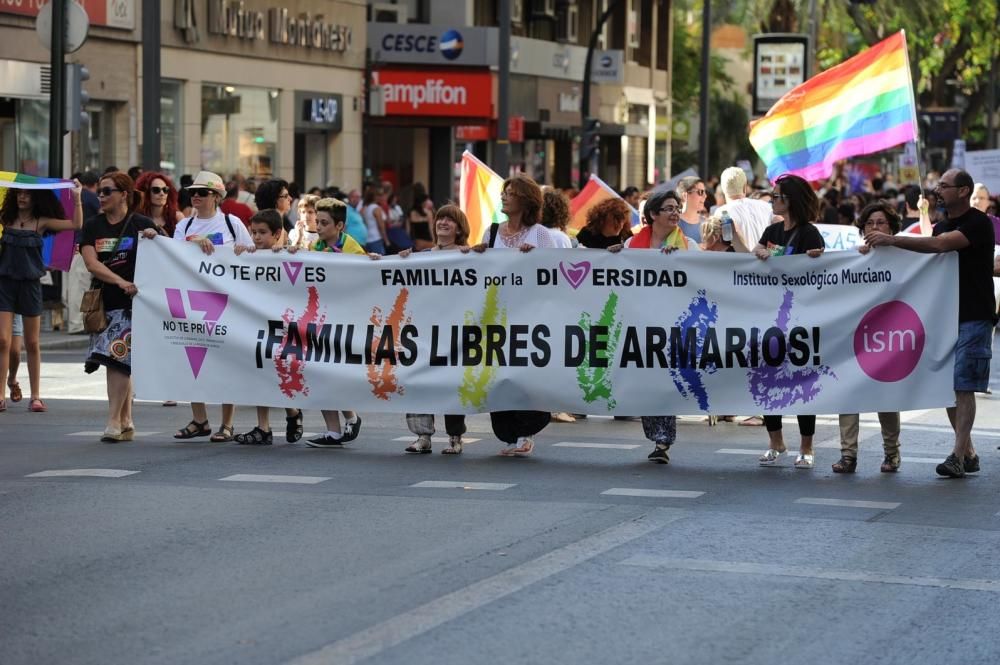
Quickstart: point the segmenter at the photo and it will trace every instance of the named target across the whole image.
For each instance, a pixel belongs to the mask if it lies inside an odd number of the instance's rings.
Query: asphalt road
[[[386,663],[706,663],[984,663],[1000,663],[1000,450],[1000,413],[992,396],[981,396],[975,437],[984,470],[963,480],[938,479],[933,468],[950,450],[951,433],[942,410],[904,413],[902,470],[896,475],[878,473],[881,451],[876,415],[864,415],[859,473],[838,477],[829,467],[839,457],[836,416],[820,416],[816,469],[758,468],[755,457],[766,447],[763,429],[682,419],[670,466],[650,465],[639,423],[596,418],[546,428],[531,459],[500,459],[485,416],[470,418],[470,443],[461,457],[434,455],[404,456],[409,437],[401,416],[367,414],[360,439],[343,450],[317,450],[282,442],[267,448],[174,441],[169,435],[191,416],[185,406],[136,405],[139,438],[130,444],[101,445],[103,377],[82,375],[78,351],[47,352],[43,368],[48,414],[30,414],[22,401],[0,417],[0,664],[124,663]],[[252,408],[238,412],[238,431],[253,426]],[[319,415],[309,413],[305,429],[319,431]],[[788,443],[795,442],[795,422],[787,422]]]

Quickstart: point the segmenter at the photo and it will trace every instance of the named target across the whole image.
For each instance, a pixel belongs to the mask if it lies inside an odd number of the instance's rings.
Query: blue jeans
[[[367,252],[372,253],[383,255],[386,253],[385,247],[383,242],[380,238],[379,240],[373,241],[366,243],[365,248]]]
[[[959,332],[955,355],[954,378],[954,391],[959,392],[983,392],[988,389],[992,351],[993,321],[967,321],[959,323]]]

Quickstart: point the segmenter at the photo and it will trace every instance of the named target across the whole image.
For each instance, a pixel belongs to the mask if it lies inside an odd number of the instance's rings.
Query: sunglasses
[[[108,187],[103,188],[99,189],[98,188],[97,193],[99,197],[107,197],[116,192],[120,192],[124,191],[119,189]]]
[[[705,196],[706,194],[706,190],[704,189],[695,189],[690,192],[700,196]]]
[[[209,189],[205,188],[199,188],[197,189],[190,189],[189,192],[192,197],[206,197],[214,193],[214,190]]]
[[[655,214],[663,213],[670,214],[675,214],[679,212],[680,208],[672,206],[664,206],[657,210]]]
[[[161,187],[151,186],[148,191],[152,194],[169,194],[169,188],[165,187]]]

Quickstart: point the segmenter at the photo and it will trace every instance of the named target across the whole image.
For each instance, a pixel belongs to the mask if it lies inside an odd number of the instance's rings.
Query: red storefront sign
[[[479,117],[488,118],[493,116],[492,76],[488,71],[476,72],[432,71],[389,69],[380,69],[372,72],[372,85],[381,87],[387,116]]]
[[[496,123],[494,122],[488,125],[484,124],[470,125],[460,125],[455,127],[455,140],[472,142],[475,141],[486,141],[496,137]],[[523,116],[514,116],[509,119],[509,126],[508,137],[510,142],[515,143],[523,143],[524,139],[524,120]]]
[[[135,29],[135,0],[74,0],[87,11],[90,25],[102,26],[130,30]],[[0,0],[0,13],[37,16],[41,8],[46,4],[48,0]]]

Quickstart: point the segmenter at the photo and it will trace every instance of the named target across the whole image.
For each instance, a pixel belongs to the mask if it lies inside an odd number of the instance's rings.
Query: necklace
[[[517,247],[521,245],[524,238],[530,229],[530,227],[522,227],[518,232],[512,232],[508,231],[508,227],[505,223],[500,229],[500,234],[504,239],[504,243],[509,247],[513,246]]]
[[[437,245],[437,249],[440,250],[445,250],[449,248],[457,246],[455,245],[457,244],[453,242],[444,245],[440,244]]]

